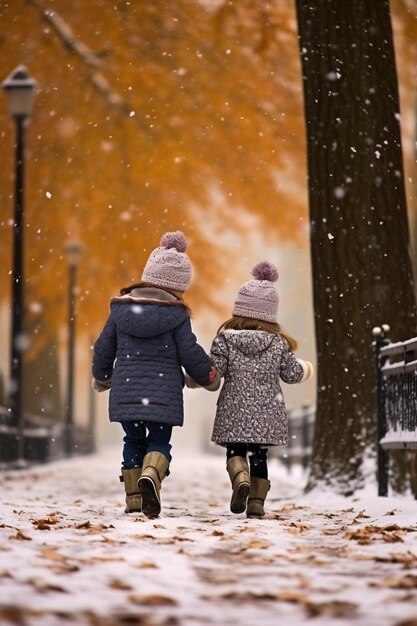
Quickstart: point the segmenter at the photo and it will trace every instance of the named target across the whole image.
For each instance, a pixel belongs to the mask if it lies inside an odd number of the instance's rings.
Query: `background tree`
[[[94,338],[108,309],[108,298],[122,285],[138,278],[145,259],[164,230],[184,228],[190,241],[190,254],[197,271],[188,299],[201,315],[205,306],[218,310],[219,319],[225,315],[220,294],[227,278],[237,284],[248,275],[247,241],[251,229],[256,229],[270,250],[290,241],[305,248],[308,244],[305,162],[305,140],[295,2],[243,0],[157,0],[139,3],[122,0],[17,0],[0,3],[0,79],[21,63],[25,63],[41,86],[27,134],[26,245],[26,298],[33,345],[25,360],[35,375],[40,369],[32,367],[37,354],[49,354],[66,319],[67,271],[61,250],[69,238],[81,238],[85,248],[79,275],[79,332]],[[0,173],[0,304],[8,306],[10,293],[14,129],[3,96],[0,100],[0,144],[3,152]],[[417,38],[411,0],[394,0],[406,122],[402,127],[408,141],[414,134],[414,124]]]
[[[389,322],[393,341],[416,335],[416,309],[414,296],[401,145],[398,89],[389,4],[387,0],[376,3],[358,0],[353,11],[350,3],[309,2],[297,0],[307,131],[311,246],[318,369],[317,417],[310,487],[322,481],[345,494],[363,485],[363,457],[375,437],[376,413],[374,364],[370,345],[372,326]]]
[[[214,234],[238,236],[246,232],[246,214],[255,215],[268,232],[274,231],[283,240],[300,238],[306,211],[296,173],[304,148],[300,86],[291,78],[299,68],[292,6],[272,15],[269,27],[264,24],[265,10],[248,4],[210,10],[198,1],[179,0],[138,3],[119,1],[18,0],[0,5],[0,18],[4,28],[0,43],[0,70],[5,77],[19,63],[25,63],[41,85],[28,131],[26,274],[34,298],[38,298],[51,329],[64,318],[66,270],[61,251],[68,238],[80,237],[86,249],[80,271],[80,316],[97,330],[106,311],[108,298],[122,285],[138,279],[144,261],[165,230],[184,228],[190,241],[190,254],[200,277],[190,293],[191,303],[214,305],[219,280],[235,255],[233,245],[220,256]],[[0,104],[0,118],[5,160],[0,175],[0,202],[11,206],[13,167],[13,129],[2,97]],[[10,262],[10,223],[5,214],[0,229],[0,263],[6,268]],[[9,278],[6,272],[0,276],[1,293],[6,293]]]

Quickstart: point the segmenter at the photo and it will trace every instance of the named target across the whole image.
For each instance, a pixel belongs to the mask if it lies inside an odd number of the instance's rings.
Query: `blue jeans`
[[[161,453],[171,462],[172,458],[170,452],[171,449],[170,440],[172,433],[172,426],[163,423],[142,421],[125,421],[120,423],[125,433],[123,452],[123,468],[128,469],[142,466],[144,457],[148,452],[157,451]]]

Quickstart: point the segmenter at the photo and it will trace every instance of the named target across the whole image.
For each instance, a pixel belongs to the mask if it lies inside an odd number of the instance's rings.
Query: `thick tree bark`
[[[375,376],[371,343],[371,328],[382,323],[390,324],[392,340],[405,339],[416,335],[416,314],[403,174],[397,78],[388,0],[344,2],[297,0],[297,9],[304,87],[308,150],[309,192],[314,301],[318,366],[317,420],[310,483],[310,488],[323,481],[342,493],[352,492],[363,483],[363,463],[365,452],[375,440],[376,417]]]

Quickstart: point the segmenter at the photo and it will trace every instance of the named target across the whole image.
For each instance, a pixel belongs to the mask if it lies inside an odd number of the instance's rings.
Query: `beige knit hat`
[[[257,319],[269,322],[276,323],[278,310],[279,298],[273,283],[277,282],[278,276],[278,272],[275,266],[271,263],[267,261],[263,261],[254,266],[251,272],[255,279],[243,284],[239,290],[234,304],[233,315]]]
[[[185,252],[187,246],[187,242],[184,234],[180,231],[164,233],[160,241],[160,247],[153,250],[149,257],[142,274],[142,281],[150,283],[156,286],[163,287],[184,292],[188,289],[191,281],[192,267],[189,259]]]

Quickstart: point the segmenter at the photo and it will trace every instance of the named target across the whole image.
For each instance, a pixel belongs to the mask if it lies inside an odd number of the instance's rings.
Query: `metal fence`
[[[389,450],[417,450],[417,338],[413,338],[403,342],[392,343],[389,338],[389,325],[384,325],[373,329],[374,340],[373,344],[375,356],[377,379],[378,420],[378,494],[385,497],[388,493]]]
[[[288,414],[289,437],[287,447],[282,447],[272,448],[272,457],[277,457],[286,467],[289,472],[291,472],[293,465],[300,465],[305,471],[308,468],[312,452],[312,447],[314,432],[316,408],[310,405],[305,405],[297,409],[289,409]]]

